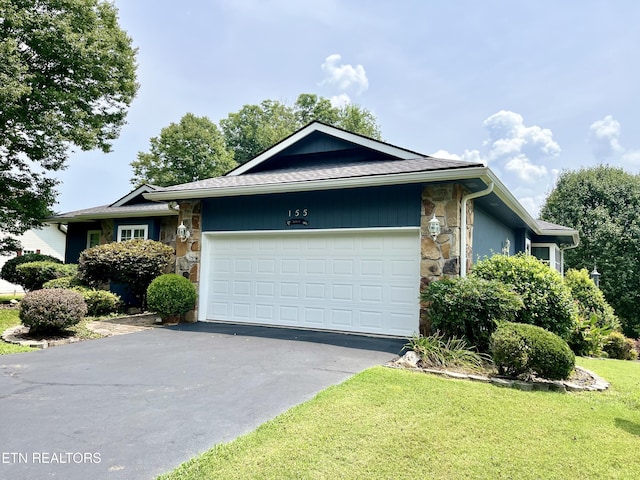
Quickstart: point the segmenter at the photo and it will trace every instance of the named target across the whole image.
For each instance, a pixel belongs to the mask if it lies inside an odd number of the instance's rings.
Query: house
[[[533,219],[490,169],[483,164],[436,158],[314,122],[222,177],[163,188],[146,186],[106,208],[85,210],[64,216],[69,222],[67,261],[77,258],[79,244],[89,246],[90,231],[100,232],[101,241],[118,241],[120,229],[134,229],[126,235],[159,239],[176,246],[176,270],[198,286],[197,320],[222,321],[399,336],[407,336],[418,331],[420,322],[419,291],[428,282],[448,276],[465,275],[478,258],[498,252],[513,253],[525,251],[543,257],[554,268],[562,270],[562,251],[578,244],[577,231]],[[180,223],[183,236],[177,239],[171,229]],[[151,222],[157,226],[152,237]]]
[[[20,242],[22,249],[14,254],[0,256],[0,270],[8,260],[16,256],[29,253],[38,253],[51,256],[63,260],[65,256],[66,228],[59,223],[46,223],[40,228],[27,230],[24,234],[14,237]],[[6,294],[25,293],[22,287],[0,279],[0,294]]]

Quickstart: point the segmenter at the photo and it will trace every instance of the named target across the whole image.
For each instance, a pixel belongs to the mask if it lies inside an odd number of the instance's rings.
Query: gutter
[[[495,185],[493,181],[490,181],[488,187],[484,190],[468,194],[463,196],[461,202],[461,216],[460,261],[460,277],[466,277],[467,255],[467,201],[473,199],[490,194],[493,190]]]

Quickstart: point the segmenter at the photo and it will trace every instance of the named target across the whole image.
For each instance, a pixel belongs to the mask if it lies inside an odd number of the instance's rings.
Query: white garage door
[[[283,232],[228,234],[204,234],[200,319],[404,336],[417,332],[419,324],[419,232],[415,229],[392,230],[376,231],[345,230],[326,232]]]

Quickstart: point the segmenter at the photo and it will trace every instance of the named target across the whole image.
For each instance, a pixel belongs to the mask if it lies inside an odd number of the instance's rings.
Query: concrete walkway
[[[356,336],[269,328],[196,323],[162,328],[148,328],[138,332],[21,354],[0,356],[0,478],[23,479],[61,478],[68,479],[151,479],[221,442],[227,442],[313,396],[328,386],[339,383],[365,368],[385,363],[401,351],[403,341]]]

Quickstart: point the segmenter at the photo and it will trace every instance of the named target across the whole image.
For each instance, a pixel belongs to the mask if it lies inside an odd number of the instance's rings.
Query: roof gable
[[[149,202],[143,196],[143,194],[156,191],[161,188],[154,185],[144,184],[112,203],[109,207],[118,207],[129,206]]]
[[[333,161],[343,158],[352,161],[359,158],[363,161],[399,159],[406,160],[426,156],[420,153],[398,147],[315,121],[304,127],[251,160],[231,171],[225,176],[235,176],[245,174],[279,169],[314,162],[319,163],[321,153],[325,160],[329,152]]]

